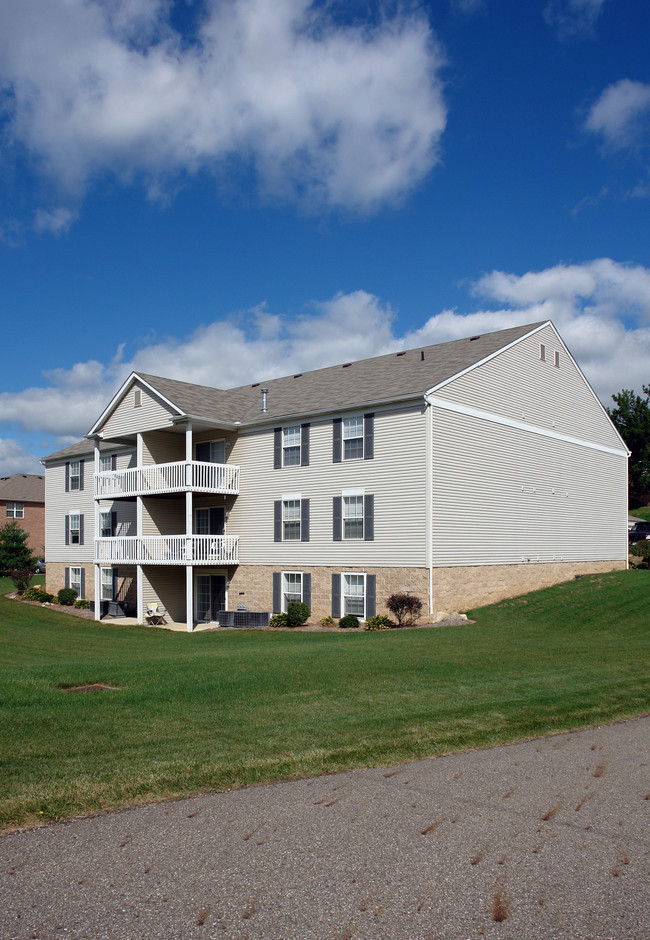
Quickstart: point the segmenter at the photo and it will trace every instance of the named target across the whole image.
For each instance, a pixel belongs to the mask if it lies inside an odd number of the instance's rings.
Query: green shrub
[[[360,624],[359,619],[354,615],[346,615],[339,620],[339,627],[343,629],[357,629]]]
[[[300,626],[306,622],[310,615],[309,607],[303,602],[290,602],[288,606],[286,615],[289,627],[296,627]]]
[[[42,603],[49,603],[53,600],[54,596],[41,588],[37,586],[30,587],[23,592],[22,599],[36,601]]]
[[[333,617],[328,615],[320,619],[320,625],[325,628],[334,626],[335,622]]]
[[[419,598],[407,593],[394,593],[389,596],[386,602],[386,606],[391,613],[396,617],[398,626],[412,625],[419,618],[422,608],[422,603]]]
[[[392,622],[389,617],[383,615],[377,615],[365,621],[364,629],[369,631],[386,630],[394,626],[393,620]]]
[[[15,569],[10,572],[10,578],[19,594],[23,594],[29,587],[33,574],[30,569],[22,568],[24,569]]]
[[[270,627],[275,628],[285,628],[289,626],[287,614],[283,613],[279,613],[272,616],[269,623]]]
[[[77,599],[73,606],[77,609],[90,609],[90,604],[89,600],[85,599]]]
[[[650,568],[650,540],[644,539],[630,546],[630,553],[635,556],[639,557],[643,560],[636,565],[639,567],[643,567]]]
[[[77,597],[77,592],[73,589],[64,587],[58,591],[57,598],[58,604],[65,606],[72,606]]]

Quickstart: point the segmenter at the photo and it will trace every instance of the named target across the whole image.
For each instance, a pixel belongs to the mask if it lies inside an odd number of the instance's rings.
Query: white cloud
[[[329,18],[329,4],[313,6],[306,0],[203,0],[197,36],[181,36],[170,24],[171,3],[160,0],[25,0],[0,5],[0,79],[14,140],[27,149],[72,205],[96,175],[109,170],[125,180],[145,179],[151,193],[165,192],[175,178],[206,168],[228,176],[254,171],[260,191],[270,198],[297,200],[302,204],[370,211],[405,194],[427,174],[437,160],[437,146],[447,119],[439,73],[443,61],[424,16],[410,11],[368,26],[342,26]],[[57,210],[40,218],[56,227]]]
[[[551,318],[604,404],[609,404],[611,394],[623,388],[639,389],[650,381],[650,269],[602,258],[582,264],[562,265],[521,275],[498,271],[489,272],[471,287],[472,296],[483,299],[483,308],[465,315],[449,309],[433,315],[415,330],[401,332],[396,311],[374,295],[361,290],[308,304],[300,317],[289,319],[271,313],[264,304],[227,319],[202,325],[186,336],[169,338],[140,348],[130,361],[123,361],[121,348],[106,365],[97,361],[79,362],[69,369],[55,369],[44,374],[46,385],[0,395],[0,421],[18,426],[21,431],[51,435],[42,453],[54,451],[86,433],[126,376],[133,370],[224,388],[426,344],[431,344]]]
[[[16,473],[43,474],[43,467],[40,462],[39,457],[29,452],[18,442],[9,438],[4,439],[0,438],[0,476],[8,476]],[[5,520],[0,520],[0,525],[4,523]]]
[[[565,41],[593,38],[595,23],[603,11],[605,0],[549,0],[543,12],[545,21],[555,29],[558,39]]]
[[[34,221],[34,230],[40,233],[45,232],[49,232],[55,235],[60,235],[68,230],[77,217],[76,213],[66,207],[59,206],[50,210],[38,209],[35,214]]]
[[[586,129],[602,136],[607,146],[615,149],[627,147],[636,143],[648,129],[650,114],[650,85],[627,79],[623,79],[606,88],[591,108],[584,125]]]

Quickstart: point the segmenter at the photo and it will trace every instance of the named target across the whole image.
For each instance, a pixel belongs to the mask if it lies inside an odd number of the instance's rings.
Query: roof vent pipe
[[[267,395],[268,397],[268,388],[261,388],[262,396],[262,404],[261,409],[262,413],[266,413],[268,410]]]

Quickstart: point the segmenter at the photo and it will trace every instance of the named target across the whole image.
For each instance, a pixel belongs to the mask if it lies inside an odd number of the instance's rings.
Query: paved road
[[[4,940],[157,940],[428,940],[488,937],[522,940],[645,940],[650,937],[649,817],[650,813],[650,716],[635,721],[508,746],[406,764],[204,796],[10,834],[0,838],[0,937]]]

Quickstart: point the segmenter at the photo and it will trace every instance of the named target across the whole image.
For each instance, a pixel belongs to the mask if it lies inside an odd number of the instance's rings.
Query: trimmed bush
[[[279,613],[272,616],[269,622],[269,626],[273,628],[285,628],[289,626],[287,614],[283,613]]]
[[[333,617],[328,615],[320,619],[320,625],[325,628],[330,627],[334,627],[335,621]]]
[[[386,615],[377,615],[365,621],[364,628],[365,630],[370,631],[387,630],[393,627],[394,623]]]
[[[30,569],[15,569],[10,572],[10,577],[18,593],[22,595],[29,587],[33,574]]]
[[[343,629],[357,629],[360,624],[359,619],[354,615],[346,615],[339,620],[339,627]]]
[[[58,591],[57,598],[57,603],[64,606],[72,606],[77,598],[77,592],[72,588],[66,588],[64,587]]]
[[[42,603],[48,603],[52,602],[54,595],[51,594],[37,586],[32,587],[24,591],[22,596],[24,600],[30,600]]]
[[[73,606],[77,609],[90,609],[90,604],[89,600],[85,599],[77,599]]]
[[[629,550],[631,554],[642,559],[641,561],[637,563],[637,567],[641,567],[650,568],[650,540],[646,539],[639,541],[632,545]]]
[[[422,604],[421,600],[417,597],[407,593],[394,593],[389,596],[386,602],[386,606],[391,613],[396,617],[398,626],[412,625],[421,616]]]
[[[300,626],[307,621],[310,615],[309,607],[303,602],[290,602],[288,606],[286,615],[289,627],[296,627]]]

